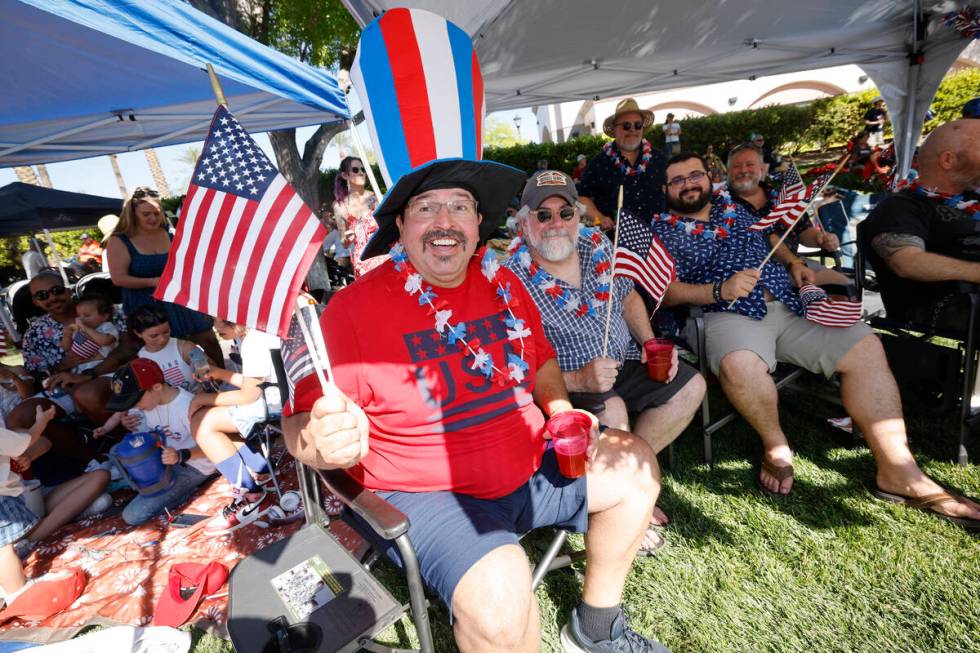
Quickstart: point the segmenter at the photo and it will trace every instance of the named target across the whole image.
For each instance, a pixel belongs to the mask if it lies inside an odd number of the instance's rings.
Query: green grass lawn
[[[829,435],[819,422],[825,417],[838,415],[838,409],[795,393],[783,396],[783,426],[798,451],[793,497],[780,500],[764,498],[755,488],[755,466],[761,450],[755,435],[743,422],[736,422],[715,435],[715,467],[701,465],[700,433],[691,427],[678,441],[676,472],[666,474],[661,504],[674,521],[665,531],[670,545],[657,557],[636,560],[624,595],[635,627],[681,653],[735,651],[980,652],[980,540],[932,517],[874,500],[865,488],[874,473],[870,454],[864,447],[851,448]],[[980,497],[978,466],[960,467],[951,463],[955,435],[951,418],[912,421],[913,446],[921,464],[935,479]],[[567,568],[550,574],[537,593],[542,615],[543,651],[558,651],[558,631],[578,599],[581,578]],[[431,609],[437,652],[455,650],[443,607]],[[379,641],[404,646],[417,644],[413,626],[405,617],[379,637]],[[407,591],[396,570],[382,563],[376,570],[399,599],[407,602]],[[230,652],[229,644],[207,635],[195,641],[194,653]],[[532,558],[546,546],[550,534],[540,533],[527,542]],[[582,537],[572,537],[571,546],[582,547]]]

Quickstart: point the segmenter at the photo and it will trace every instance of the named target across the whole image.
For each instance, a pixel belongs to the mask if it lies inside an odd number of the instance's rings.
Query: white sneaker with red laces
[[[267,493],[263,488],[255,492],[244,494],[234,500],[228,505],[223,508],[220,514],[209,521],[205,527],[205,533],[212,535],[232,532],[255,521],[264,515],[275,503],[274,496]]]

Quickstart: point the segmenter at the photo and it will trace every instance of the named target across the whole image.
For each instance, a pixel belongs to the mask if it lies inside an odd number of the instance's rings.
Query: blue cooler
[[[163,436],[154,430],[149,432],[131,433],[126,435],[121,442],[113,446],[110,450],[109,455],[133,489],[143,496],[152,497],[163,493],[173,487],[176,480],[172,466],[164,465],[161,460]]]

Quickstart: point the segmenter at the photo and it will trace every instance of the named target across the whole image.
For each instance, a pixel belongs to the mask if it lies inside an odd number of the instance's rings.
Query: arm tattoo
[[[926,249],[924,240],[920,237],[909,234],[886,232],[873,237],[871,245],[882,259],[888,260],[900,250],[911,247],[923,251]]]

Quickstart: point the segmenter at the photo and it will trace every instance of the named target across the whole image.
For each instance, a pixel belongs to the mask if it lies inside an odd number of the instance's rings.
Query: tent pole
[[[44,233],[58,270],[62,278],[65,287],[69,288],[69,282],[59,253],[54,242],[49,229],[45,228]]]
[[[206,64],[207,71],[211,84],[212,90],[215,96],[218,105],[227,107],[228,104],[219,80],[211,63]]]
[[[382,195],[380,192],[378,183],[374,175],[373,169],[366,156],[366,152],[360,139],[357,133],[353,114],[348,126],[356,149],[364,167],[376,198],[378,204],[382,203]]]
[[[912,37],[906,88],[904,126],[901,142],[902,148],[899,154],[900,165],[894,180],[905,179],[911,167],[915,144],[913,131],[916,115],[916,100],[921,66],[915,59],[920,47],[919,34],[919,22],[921,18],[921,9],[920,0],[914,0],[913,5]]]

